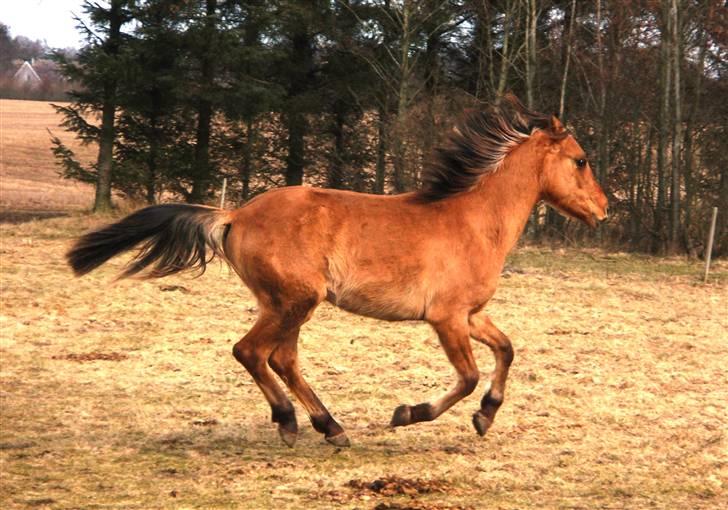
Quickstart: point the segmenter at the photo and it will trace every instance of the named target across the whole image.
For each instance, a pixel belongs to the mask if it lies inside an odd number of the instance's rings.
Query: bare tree
[[[672,69],[670,45],[669,0],[663,0],[661,16],[662,24],[660,54],[661,80],[660,87],[661,91],[660,106],[658,116],[658,127],[657,170],[658,175],[657,190],[657,202],[654,223],[655,227],[653,232],[655,244],[654,248],[657,252],[664,250],[664,246],[667,204],[667,187],[666,183],[667,169],[667,147],[669,142],[670,128],[670,104]]]
[[[576,0],[572,0],[570,9],[571,10],[565,13],[565,27],[568,26],[568,32],[564,38],[562,33],[562,40],[565,40],[564,61],[560,92],[559,109],[559,117],[564,122],[566,92],[572,49],[574,26],[576,14]]]
[[[674,102],[674,113],[672,150],[671,209],[670,238],[670,251],[674,253],[678,251],[678,245],[680,225],[680,171],[682,132],[681,77],[682,39],[680,26],[678,0],[671,0],[670,7],[670,16],[672,43],[671,47],[672,59]]]

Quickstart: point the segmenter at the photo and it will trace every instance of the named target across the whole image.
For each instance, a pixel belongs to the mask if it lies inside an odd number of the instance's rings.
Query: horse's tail
[[[216,255],[226,260],[224,252],[224,240],[231,222],[230,211],[199,205],[165,204],[147,207],[137,211],[117,222],[87,234],[78,239],[66,256],[76,276],[87,274],[115,256],[139,246],[139,252],[129,263],[119,278],[132,276],[151,266],[144,278],[158,278],[189,269],[196,269],[203,273],[207,265]]]

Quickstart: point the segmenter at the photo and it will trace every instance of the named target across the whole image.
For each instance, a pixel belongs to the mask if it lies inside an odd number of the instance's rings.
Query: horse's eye
[[[576,162],[577,167],[579,168],[583,168],[585,167],[587,163],[586,159],[577,159]]]

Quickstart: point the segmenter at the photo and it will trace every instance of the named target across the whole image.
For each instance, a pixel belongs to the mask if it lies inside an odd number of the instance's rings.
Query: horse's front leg
[[[481,401],[481,409],[473,415],[473,423],[477,431],[481,436],[485,435],[492,424],[496,413],[503,402],[505,387],[509,369],[514,357],[513,349],[509,338],[494,325],[488,316],[481,312],[470,316],[469,320],[471,337],[489,346],[495,356],[495,369],[491,378],[491,385]]]
[[[433,420],[466,396],[472,393],[476,387],[479,379],[479,373],[471,349],[468,323],[464,317],[460,319],[451,319],[431,323],[438,335],[442,346],[457,372],[458,380],[455,386],[443,396],[431,403],[422,403],[414,406],[402,405],[395,410],[391,423],[393,427],[407,425],[418,422]]]

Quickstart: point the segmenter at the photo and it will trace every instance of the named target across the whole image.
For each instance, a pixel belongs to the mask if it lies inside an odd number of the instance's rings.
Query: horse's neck
[[[470,217],[475,225],[490,242],[497,255],[504,259],[516,243],[524,230],[531,212],[540,198],[540,186],[538,170],[542,163],[543,158],[528,150],[517,150],[518,154],[511,154],[494,173],[483,176],[477,186],[467,194],[468,207],[476,214]]]

